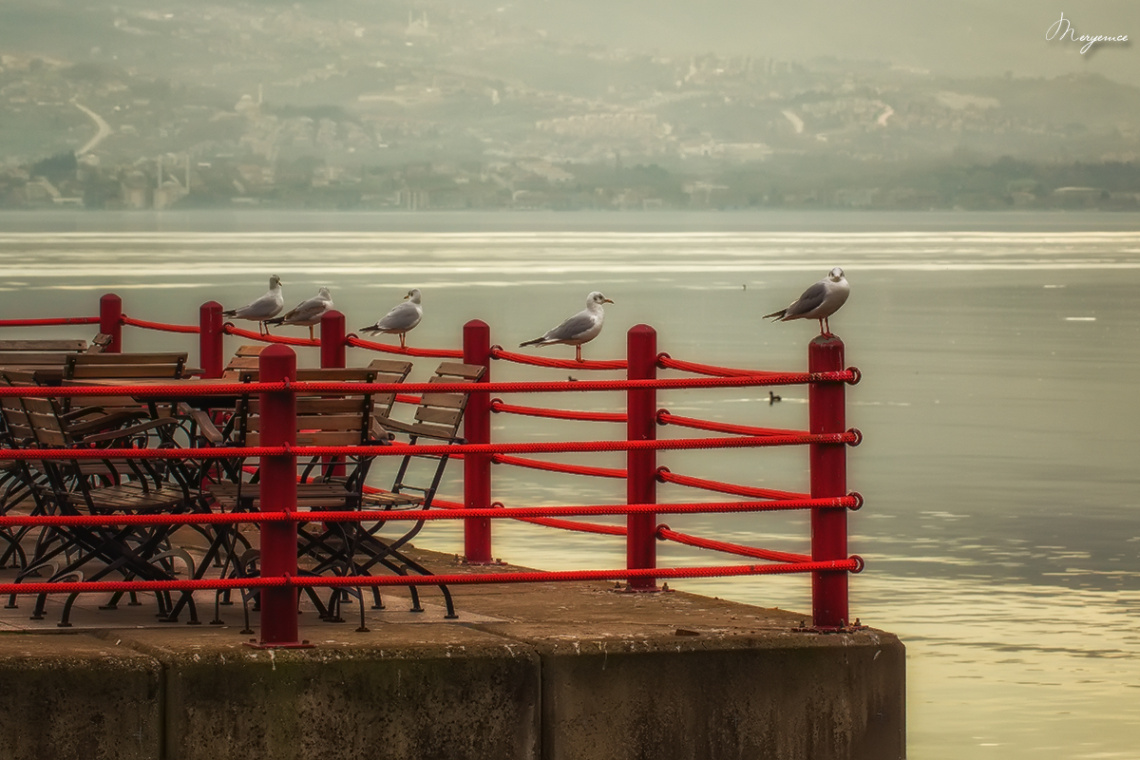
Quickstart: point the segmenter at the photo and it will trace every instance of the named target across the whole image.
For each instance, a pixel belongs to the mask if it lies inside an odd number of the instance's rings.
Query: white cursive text
[[[1070,41],[1086,43],[1079,49],[1082,55],[1092,48],[1093,44],[1105,42],[1114,42],[1125,43],[1129,41],[1127,34],[1114,36],[1106,35],[1082,35],[1078,36],[1076,31],[1069,20],[1065,18],[1062,11],[1060,19],[1052,24],[1047,31],[1046,40],[1051,41],[1055,39],[1064,41],[1067,37]]]

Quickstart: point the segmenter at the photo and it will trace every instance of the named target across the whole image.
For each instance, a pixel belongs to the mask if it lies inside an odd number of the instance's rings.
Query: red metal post
[[[100,332],[111,336],[111,341],[103,350],[107,353],[122,353],[122,301],[120,297],[114,294],[104,294],[100,300]]]
[[[340,312],[333,309],[323,314],[320,323],[320,367],[325,368],[346,368],[346,323],[345,316]]]
[[[656,568],[656,513],[627,514],[627,569]],[[657,339],[655,330],[648,325],[640,324],[631,328],[627,335],[627,378],[631,380],[656,379]],[[627,451],[627,504],[656,503],[656,452],[652,450]],[[627,438],[631,441],[656,440],[656,389],[631,389],[627,391]],[[627,588],[632,591],[657,591],[655,578],[630,578]]]
[[[224,336],[223,327],[222,305],[215,301],[210,301],[200,305],[200,331],[199,336],[200,358],[200,366],[202,370],[202,378],[218,378],[222,376],[224,369],[224,363],[223,340]]]
[[[464,458],[464,503],[466,508],[489,508],[491,504],[491,457],[486,454],[466,454]],[[471,320],[464,325],[463,338],[463,362],[483,366],[485,372],[479,383],[489,383],[491,354],[489,325],[481,320]],[[464,437],[468,443],[491,443],[490,400],[486,392],[472,392],[468,401],[464,418]],[[491,518],[471,518],[464,521],[465,555],[468,564],[486,564],[493,562],[491,542]]]
[[[812,574],[813,625],[818,628],[834,628],[846,626],[849,620],[848,605],[848,576],[846,571],[820,571]],[[847,494],[846,461],[846,443],[830,444],[817,443],[810,446],[811,493],[812,498],[843,496]],[[811,434],[845,432],[845,384],[839,381],[809,384],[809,422]],[[813,510],[811,524],[813,561],[848,559],[846,508],[827,508]],[[809,346],[808,368],[810,373],[842,371],[844,367],[844,344],[838,337],[821,335],[812,340]]]
[[[302,646],[298,639],[298,593],[294,587],[262,588],[261,595],[261,647]],[[296,511],[296,455],[261,456],[261,511]],[[297,575],[297,533],[296,522],[261,523],[261,571],[264,576],[282,576],[293,577]],[[262,446],[296,445],[296,400],[292,390],[259,393]],[[296,379],[296,354],[287,346],[276,344],[266,348],[259,357],[259,377],[264,383]]]
[[[320,323],[320,367],[325,368],[346,368],[346,319],[340,311],[330,310],[323,314]],[[335,457],[322,456],[323,467],[328,475],[335,477],[343,477],[346,473],[346,467],[343,461],[336,464]]]

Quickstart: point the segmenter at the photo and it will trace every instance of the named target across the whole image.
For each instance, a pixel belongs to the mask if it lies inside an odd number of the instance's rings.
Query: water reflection
[[[411,286],[423,289],[425,314],[413,345],[457,346],[462,323],[476,316],[492,325],[492,341],[510,347],[556,321],[597,287],[615,299],[604,334],[586,348],[588,359],[622,355],[626,328],[642,321],[658,328],[660,348],[678,358],[748,367],[804,370],[811,325],[761,323],[759,317],[835,265],[845,267],[853,296],[832,322],[865,379],[849,393],[848,423],[865,431],[864,444],[849,452],[850,483],[867,497],[866,507],[851,516],[851,549],[867,559],[867,571],[852,580],[852,611],[864,622],[899,633],[909,647],[909,756],[916,758],[1134,758],[1135,700],[1140,683],[1140,529],[1137,525],[1136,431],[1140,426],[1133,379],[1140,368],[1140,327],[1134,299],[1140,283],[1140,227],[1134,217],[864,216],[708,217],[702,222],[645,216],[506,219],[486,232],[472,232],[472,217],[310,218],[277,218],[276,232],[250,232],[238,216],[224,216],[212,232],[153,229],[160,221],[135,219],[126,228],[87,232],[74,220],[67,235],[0,233],[5,317],[94,315],[101,293],[118,291],[131,317],[193,325],[203,301],[240,302],[271,273],[282,275],[289,296],[326,284],[351,325],[367,323]],[[495,527],[495,554],[516,563],[551,569],[622,566],[625,548],[619,540],[515,524]],[[806,392],[783,387],[781,404],[769,405],[766,389],[720,389],[697,394],[661,393],[660,404],[674,413],[758,426],[806,427]],[[801,451],[662,453],[660,463],[686,475],[807,491],[807,461]],[[497,466],[494,497],[509,505],[621,502],[624,484]],[[784,551],[807,552],[806,515],[668,516],[671,528]],[[793,610],[810,609],[805,577],[767,577],[671,583],[688,590]],[[622,426],[542,421],[497,415],[495,440],[619,439]],[[563,394],[526,399],[526,404],[621,409],[621,394],[590,399]],[[661,544],[662,564],[723,564],[723,556]],[[447,551],[459,551],[461,526],[434,524],[419,540]],[[140,351],[184,338],[131,331],[127,346]],[[661,500],[718,500],[718,495],[661,485]],[[558,460],[622,468],[621,455],[561,455]],[[494,380],[533,378],[537,370],[495,363]],[[432,367],[418,362],[410,381],[425,379]],[[453,476],[444,495],[460,498]],[[315,352],[302,350],[301,362],[316,363]]]

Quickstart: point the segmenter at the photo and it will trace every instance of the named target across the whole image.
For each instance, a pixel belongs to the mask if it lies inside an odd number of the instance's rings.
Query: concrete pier
[[[244,634],[241,604],[222,609],[223,625],[155,622],[153,604],[98,611],[98,598],[83,599],[72,613],[74,628],[57,628],[62,599],[54,599],[43,622],[27,620],[35,600],[22,597],[19,610],[0,608],[0,759],[303,760],[445,758],[449,760],[892,760],[905,757],[905,652],[897,636],[870,628],[823,634],[802,630],[803,615],[676,592],[634,594],[617,590],[610,583],[452,586],[460,619],[445,621],[438,589],[423,588],[426,611],[414,614],[403,590],[385,596],[386,610],[365,609],[368,632],[359,632],[359,603],[345,606],[343,623],[324,623],[302,605],[301,630],[311,649],[263,650],[248,646],[258,633]],[[418,559],[439,572],[463,572],[454,557],[417,551]],[[203,622],[213,618],[213,595],[197,595]]]

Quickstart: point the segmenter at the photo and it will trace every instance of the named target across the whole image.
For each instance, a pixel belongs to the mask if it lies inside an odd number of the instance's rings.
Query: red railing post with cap
[[[100,300],[100,332],[111,336],[111,341],[103,350],[107,353],[122,353],[122,300],[118,295],[109,293],[102,296]]]
[[[627,514],[627,569],[656,568],[656,513]],[[627,504],[656,504],[656,452],[652,449],[627,451]],[[629,380],[656,379],[657,339],[655,329],[640,323],[629,330],[627,336],[627,376]],[[647,441],[656,439],[656,390],[651,388],[627,390],[627,439],[631,441]],[[637,591],[651,591],[657,588],[655,579],[651,577],[629,579],[627,588]]]
[[[199,360],[203,378],[218,378],[222,376],[224,369],[224,363],[223,340],[224,336],[223,327],[222,305],[215,301],[210,301],[200,305]]]
[[[289,585],[284,587],[262,588],[261,593],[261,646],[298,646],[298,591]],[[261,512],[296,511],[296,455],[287,454],[260,457],[260,480]],[[267,577],[295,577],[297,573],[297,527],[294,521],[261,523],[261,574]],[[267,446],[296,445],[296,398],[291,390],[260,393],[261,445]],[[296,379],[296,354],[284,345],[275,344],[267,347],[259,356],[259,378],[265,382],[277,382]]]
[[[320,323],[320,367],[332,369],[345,368],[347,360],[346,327],[346,320],[344,314],[336,310],[329,310],[322,315]],[[335,462],[336,457],[328,456],[323,456],[322,461],[328,475],[339,477],[346,475],[346,465],[342,462]]]
[[[487,454],[466,454],[463,459],[464,473],[464,504],[466,508],[489,508],[491,504],[491,457]],[[465,323],[463,333],[463,363],[484,366],[484,373],[479,384],[490,383],[491,346],[489,325],[478,319]],[[464,550],[467,563],[484,564],[492,563],[491,518],[470,518],[464,520]],[[490,443],[490,400],[486,391],[470,393],[464,417],[464,436],[467,443]]]
[[[325,368],[346,368],[346,322],[345,317],[341,312],[334,310],[329,310],[322,315],[320,323],[320,367]]]
[[[836,628],[848,625],[848,576],[846,571],[817,571],[812,574],[813,625],[818,628]],[[846,460],[846,444],[812,443],[810,449],[811,497],[817,498],[847,495]],[[811,555],[813,561],[848,559],[846,508],[821,508],[813,510],[811,520]],[[811,434],[845,432],[845,384],[841,382],[809,383],[809,422]],[[810,373],[842,371],[844,367],[844,344],[838,337],[821,335],[812,340],[809,346],[808,368]]]

